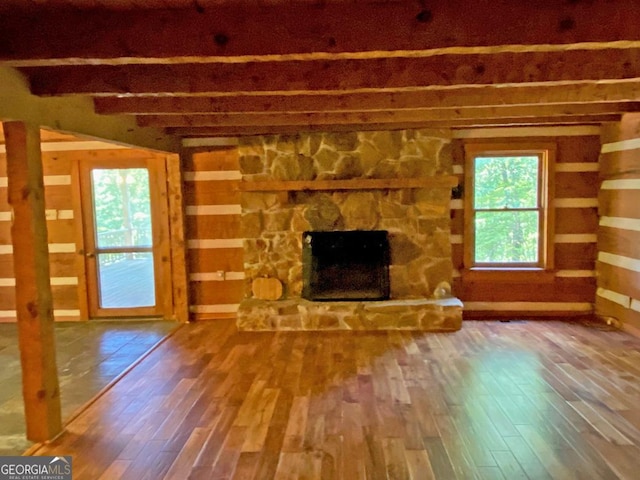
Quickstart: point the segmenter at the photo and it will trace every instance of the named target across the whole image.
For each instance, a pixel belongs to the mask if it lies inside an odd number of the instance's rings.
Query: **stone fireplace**
[[[238,311],[238,327],[242,330],[301,329],[389,329],[454,330],[460,328],[462,303],[450,294],[452,275],[450,236],[450,207],[451,189],[457,182],[452,176],[450,141],[444,134],[440,137],[431,131],[406,130],[402,131],[310,134],[291,136],[250,137],[242,140],[239,149],[242,176],[242,224],[244,240],[245,296]],[[384,232],[388,247],[388,294],[369,299],[333,291],[335,301],[329,298],[310,300],[304,285],[306,241],[315,235],[326,246],[328,232],[343,232],[337,237],[348,238],[355,232],[376,232]],[[278,285],[276,296],[256,292],[255,286],[258,279],[266,279]],[[352,278],[363,274],[360,258],[352,255]]]

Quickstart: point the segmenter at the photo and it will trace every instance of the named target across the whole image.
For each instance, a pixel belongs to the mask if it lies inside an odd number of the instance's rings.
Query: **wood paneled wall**
[[[598,259],[597,263],[598,285],[596,300],[596,313],[606,318],[622,323],[622,327],[640,337],[640,114],[629,114],[624,116],[619,124],[613,124],[603,128],[600,164],[601,187],[599,192],[600,214],[600,227],[598,233]]]
[[[185,235],[187,242],[187,269],[189,277],[189,292],[191,317],[195,319],[234,317],[244,292],[243,237],[240,231],[241,205],[237,184],[241,177],[239,168],[237,147],[229,147],[205,151],[194,150],[183,155],[183,185],[186,220]]]
[[[554,270],[547,274],[473,272],[469,274],[463,270],[463,254],[465,246],[463,237],[464,211],[463,200],[452,200],[452,244],[454,268],[454,294],[464,302],[465,318],[487,318],[509,316],[529,317],[567,315],[584,315],[592,312],[596,289],[595,268],[598,221],[598,158],[600,147],[600,137],[591,129],[575,129],[557,137],[543,136],[515,138],[491,138],[497,142],[532,141],[555,142],[557,146],[555,173],[555,231],[553,236],[555,265]],[[464,139],[455,141],[454,154],[454,173],[464,180]]]
[[[76,270],[75,222],[72,196],[72,165],[73,159],[69,152],[51,151],[43,151],[42,155],[45,190],[45,203],[49,243],[51,280],[55,320],[78,320],[80,316],[78,290],[78,276]],[[0,147],[0,322],[12,322],[16,321],[15,304],[15,279],[13,265],[11,230],[11,212],[8,202],[7,189],[6,156],[3,143]],[[76,140],[71,136],[42,131],[42,140],[54,150],[54,145],[67,147],[68,142]]]

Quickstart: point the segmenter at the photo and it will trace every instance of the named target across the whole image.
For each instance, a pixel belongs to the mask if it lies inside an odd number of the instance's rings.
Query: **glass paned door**
[[[152,246],[151,212],[148,170],[141,168],[133,169],[92,169],[92,184],[95,225],[96,247],[95,253],[98,265],[99,303],[101,308],[126,308],[149,307],[155,305],[155,288]]]
[[[90,315],[96,317],[130,315],[153,315],[157,313],[157,274],[154,241],[152,195],[149,169],[145,166],[131,165],[130,168],[106,168],[94,166],[86,170],[84,192],[90,191],[90,205],[85,197],[85,220],[85,241]]]

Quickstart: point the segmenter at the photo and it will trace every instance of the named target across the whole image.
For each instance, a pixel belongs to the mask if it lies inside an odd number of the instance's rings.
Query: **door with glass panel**
[[[81,187],[83,202],[84,248],[87,283],[88,304],[90,317],[155,316],[161,313],[157,296],[159,271],[156,228],[154,224],[154,206],[153,171],[147,161],[127,161],[123,164],[88,162],[81,169]]]

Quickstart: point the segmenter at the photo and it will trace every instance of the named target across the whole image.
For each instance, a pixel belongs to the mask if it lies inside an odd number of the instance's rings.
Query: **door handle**
[[[87,258],[93,258],[95,257],[95,253],[93,252],[88,252],[85,254]]]

